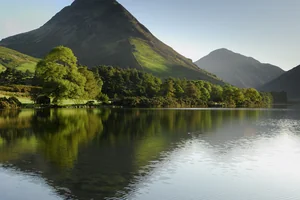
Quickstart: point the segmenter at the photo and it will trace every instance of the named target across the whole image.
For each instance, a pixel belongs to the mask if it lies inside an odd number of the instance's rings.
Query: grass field
[[[26,72],[27,70],[32,73],[34,73],[36,68],[36,62],[30,62],[22,64],[15,68],[18,70],[23,71],[21,72]]]
[[[20,70],[26,72],[24,71],[28,70],[33,73],[35,70],[36,65],[39,60],[30,56],[26,55],[16,51],[0,46],[0,71],[6,68],[11,68]]]
[[[168,61],[152,49],[147,42],[141,39],[137,38],[131,38],[130,41],[131,45],[135,46],[135,50],[133,53],[136,59],[142,67],[143,66],[148,71],[154,73],[164,73],[169,70],[168,69]]]
[[[0,91],[0,97],[7,97],[7,98],[11,97],[15,97],[23,104],[34,104],[34,103],[31,99],[29,95],[25,93],[9,92],[4,91]],[[91,100],[77,100],[65,99],[67,100],[62,100],[59,104],[59,105],[64,106],[72,105],[85,104]]]
[[[130,42],[134,49],[133,53],[136,59],[146,72],[149,72],[155,75],[163,78],[170,77],[175,77],[175,78],[184,76],[190,79],[201,79],[215,83],[219,84],[222,82],[218,78],[207,72],[198,68],[194,68],[190,67],[185,63],[172,54],[166,55],[167,59],[156,52],[154,46],[152,48],[151,43],[144,40],[137,38],[130,38]]]
[[[0,91],[0,97],[5,97],[9,98],[10,97],[15,97],[23,104],[31,104],[35,103],[29,98],[31,97],[24,95],[26,94],[20,93],[8,92]]]

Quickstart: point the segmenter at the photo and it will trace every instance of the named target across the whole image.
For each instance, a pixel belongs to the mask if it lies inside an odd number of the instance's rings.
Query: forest
[[[103,80],[102,93],[108,96],[108,98],[113,100],[116,104],[131,107],[206,107],[210,106],[227,107],[264,107],[272,104],[272,95],[269,93],[259,93],[255,88],[242,89],[229,85],[225,85],[221,86],[212,84],[206,81],[198,80],[191,80],[171,78],[161,79],[150,74],[139,71],[135,69],[125,69],[103,66],[95,69],[96,76],[99,76]]]
[[[149,73],[130,68],[125,69],[111,66],[102,66],[96,67],[91,70],[86,67],[79,64],[77,59],[72,50],[66,47],[60,46],[53,49],[44,59],[39,61],[34,74],[30,74],[30,72],[22,72],[15,70],[7,70],[0,74],[0,83],[3,88],[15,85],[31,85],[29,89],[26,87],[30,94],[32,100],[38,104],[52,104],[56,105],[65,99],[70,99],[79,101],[88,100],[91,102],[96,101],[103,103],[127,107],[234,107],[267,107],[272,104],[273,98],[271,93],[262,93],[253,88],[241,89],[228,84],[222,85],[218,85],[202,80],[191,80],[169,77],[163,78],[157,77]]]

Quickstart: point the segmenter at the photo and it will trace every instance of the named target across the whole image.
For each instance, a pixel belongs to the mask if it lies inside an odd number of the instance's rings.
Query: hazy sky
[[[219,48],[226,48],[245,55],[253,57],[263,62],[271,63],[277,65],[286,70],[294,67],[300,64],[300,0],[150,0],[118,0],[124,6],[158,38],[185,56],[191,58],[195,61],[212,51]],[[22,32],[31,30],[40,27],[56,13],[65,6],[71,4],[72,0],[28,0],[24,1],[18,0],[0,0],[0,39]]]

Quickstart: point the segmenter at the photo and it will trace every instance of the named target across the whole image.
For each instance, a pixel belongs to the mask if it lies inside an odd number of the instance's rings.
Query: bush
[[[105,103],[108,103],[109,101],[109,97],[105,94],[100,94],[98,97],[98,101]]]
[[[140,103],[140,98],[138,97],[126,97],[122,99],[117,102],[115,102],[119,105],[121,105],[127,107],[138,107]]]
[[[95,105],[95,101],[89,101],[85,104],[88,106],[92,106]]]
[[[22,104],[21,103],[17,98],[13,97],[8,98],[4,97],[2,98],[0,98],[0,109],[16,109],[20,108]]]
[[[0,109],[10,109],[10,104],[8,102],[6,98],[1,98],[0,101]]]
[[[22,106],[22,103],[15,97],[10,97],[8,100],[8,101],[13,107],[18,108]]]

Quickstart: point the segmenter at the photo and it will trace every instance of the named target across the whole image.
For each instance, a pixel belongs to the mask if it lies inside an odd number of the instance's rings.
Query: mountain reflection
[[[35,173],[41,176],[62,195],[71,195],[81,199],[100,199],[115,196],[118,191],[126,191],[126,186],[135,181],[135,177],[149,173],[151,161],[159,162],[160,154],[173,151],[177,144],[199,134],[215,137],[218,133],[221,140],[222,136],[219,130],[223,127],[240,126],[244,134],[233,133],[233,138],[256,133],[248,124],[270,113],[266,111],[256,110],[160,110],[134,109],[58,109],[56,110],[29,110],[8,112],[3,110],[0,114],[0,162],[7,168],[14,168],[20,171]]]

